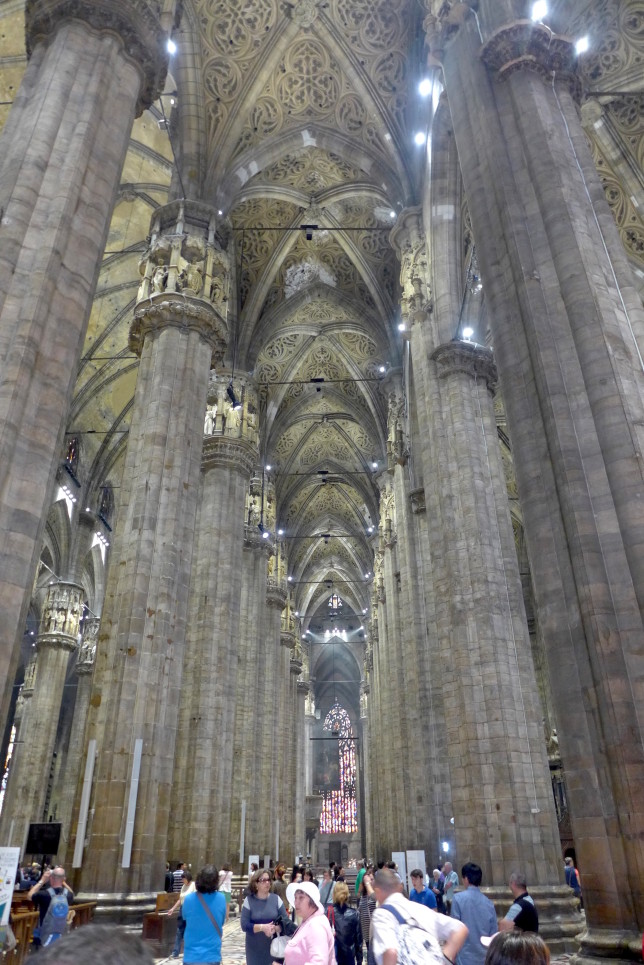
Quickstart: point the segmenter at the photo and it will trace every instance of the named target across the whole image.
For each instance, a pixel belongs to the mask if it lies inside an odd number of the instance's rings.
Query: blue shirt
[[[415,889],[417,888],[412,888],[409,894],[410,901],[420,903],[431,909],[436,909],[437,905],[436,898],[432,891],[425,887],[420,892]]]
[[[451,916],[463,922],[469,930],[468,936],[456,959],[457,965],[484,965],[487,952],[487,948],[480,943],[481,936],[493,936],[498,930],[498,926],[496,912],[493,903],[474,886],[469,886],[466,890],[455,894],[452,902]]]
[[[206,894],[199,894],[194,892],[186,895],[182,908],[182,914],[186,924],[184,939],[184,954],[183,958],[185,965],[192,963],[219,963],[221,959],[221,938],[201,902],[200,897],[204,899],[212,914],[222,930],[226,913],[226,902],[223,893],[217,892]]]

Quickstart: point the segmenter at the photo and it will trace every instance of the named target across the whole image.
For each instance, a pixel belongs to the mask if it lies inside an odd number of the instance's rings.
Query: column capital
[[[485,66],[501,80],[520,70],[529,70],[535,72],[550,83],[554,74],[576,87],[578,83],[576,72],[577,58],[573,42],[570,38],[555,34],[545,25],[529,20],[518,20],[498,28],[482,46],[480,56]]]
[[[49,42],[62,24],[74,21],[80,21],[97,31],[113,34],[120,38],[127,58],[135,64],[142,74],[142,82],[136,109],[137,116],[152,104],[162,92],[168,65],[167,38],[173,25],[174,13],[170,13],[169,22],[162,26],[159,15],[158,4],[148,0],[27,0],[25,10],[27,52],[29,56],[40,42]]]
[[[204,436],[202,460],[202,472],[215,467],[222,467],[236,472],[249,479],[257,463],[258,451],[256,445],[244,438],[232,438],[221,435]]]
[[[454,340],[438,347],[431,355],[431,359],[436,362],[439,378],[446,378],[455,373],[463,373],[475,379],[484,379],[490,392],[494,393],[497,377],[496,365],[494,361],[492,350],[476,344],[458,340]]]
[[[180,293],[165,293],[161,299],[150,300],[136,309],[129,337],[129,349],[140,357],[146,337],[172,327],[188,331],[197,331],[212,348],[212,365],[219,363],[225,352],[227,341],[227,328],[224,321],[213,308]]]
[[[281,580],[276,580],[270,577],[267,579],[266,598],[267,606],[283,610],[286,606],[288,595],[286,584]]]
[[[139,271],[142,276],[129,342],[132,351],[140,355],[146,336],[169,327],[197,330],[211,346],[213,367],[223,358],[228,341],[227,308],[230,279],[229,233],[227,224],[212,207],[204,203],[180,199],[157,209],[151,219],[149,248],[139,264]]]
[[[49,584],[47,591],[36,648],[40,650],[45,647],[73,651],[78,645],[78,638],[80,627],[80,621],[84,591],[81,585],[69,582],[62,581]]]
[[[296,636],[292,631],[281,630],[280,635],[280,644],[289,650],[294,651],[296,647]]]

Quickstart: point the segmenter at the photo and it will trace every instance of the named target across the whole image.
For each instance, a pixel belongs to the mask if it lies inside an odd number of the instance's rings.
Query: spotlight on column
[[[464,340],[469,341],[471,340],[474,333],[473,328],[469,327],[465,327],[462,332]]]
[[[168,53],[172,55],[176,53],[177,48],[176,43],[171,39],[173,38],[168,38],[167,43],[167,49]]]
[[[588,51],[589,47],[589,40],[587,36],[583,36],[576,41],[575,46],[576,54],[580,55]]]
[[[546,0],[536,0],[532,7],[531,14],[531,19],[536,22],[542,22],[548,13],[548,6]]]
[[[417,146],[421,146],[425,144],[426,140],[426,133],[420,131],[415,134],[414,138],[414,142]]]
[[[232,381],[231,381],[226,390],[228,398],[230,399],[233,409],[234,410],[238,410],[242,408],[241,403],[237,398],[234,391]]]
[[[432,81],[428,78],[424,78],[419,84],[418,88],[419,94],[423,97],[427,97],[431,93],[432,87]]]

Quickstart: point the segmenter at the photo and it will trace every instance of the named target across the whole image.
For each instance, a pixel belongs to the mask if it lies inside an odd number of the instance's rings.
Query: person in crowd
[[[433,910],[437,910],[437,902],[435,897],[433,891],[426,887],[424,883],[424,875],[421,869],[415,869],[411,871],[412,888],[409,895],[410,900],[424,905]]]
[[[566,883],[573,891],[576,897],[581,900],[582,894],[579,873],[574,864],[573,857],[565,857],[565,877]]]
[[[301,924],[287,945],[284,965],[336,965],[334,950],[334,937],[320,901],[318,888],[313,882],[303,881],[290,883],[287,889],[287,898],[301,920]]]
[[[446,910],[443,898],[444,880],[444,876],[440,869],[433,869],[432,874],[432,881],[430,885],[436,899],[437,905],[437,911],[440,913],[446,913]]]
[[[59,866],[45,870],[42,876],[31,888],[28,893],[28,898],[32,901],[39,913],[39,922],[33,934],[33,944],[37,947],[48,944],[67,931],[66,923],[67,913],[64,908],[64,903],[60,899],[64,896],[68,906],[73,903],[74,893],[65,880],[65,871],[62,867]],[[56,907],[56,915],[53,906],[50,913],[50,909],[53,899]]]
[[[458,874],[454,871],[452,863],[448,861],[443,865],[444,883],[443,889],[444,897],[444,902],[447,916],[451,914],[452,903],[455,891],[459,884]]]
[[[320,893],[320,900],[325,909],[333,903],[333,893],[334,883],[331,870],[332,869],[328,868],[324,870],[322,881],[319,887]]]
[[[345,868],[341,865],[336,865],[335,872],[335,882],[341,881],[345,881]]]
[[[173,873],[173,884],[172,891],[178,893],[181,891],[183,884],[183,873],[187,868],[185,862],[178,862],[175,870]]]
[[[295,929],[287,914],[284,904],[279,895],[271,892],[272,883],[270,873],[267,869],[260,869],[252,877],[249,883],[249,893],[243,901],[240,921],[241,929],[245,933],[246,965],[271,965],[273,959],[270,953],[271,940],[277,934],[292,935]]]
[[[226,903],[224,895],[218,891],[219,873],[214,865],[205,865],[197,875],[195,891],[186,894],[183,902],[182,913],[186,924],[184,936],[184,965],[218,965],[221,961],[221,950],[222,932],[226,914]]]
[[[175,912],[178,914],[177,931],[171,957],[175,958],[179,957],[180,952],[186,926],[182,911],[184,900],[187,894],[195,891],[195,884],[192,878],[192,873],[187,870],[183,872],[183,884],[177,901],[173,907],[167,912],[168,916],[172,916]]]
[[[509,884],[514,900],[504,918],[499,921],[499,931],[511,931],[518,930],[537,933],[539,926],[538,913],[533,899],[528,892],[526,876],[521,872],[515,871],[510,875]]]
[[[358,863],[358,870],[355,883],[355,895],[358,896],[360,891],[360,886],[363,878],[366,872],[366,863],[365,859],[361,859]]]
[[[418,903],[413,903],[402,895],[402,884],[397,873],[388,868],[382,868],[377,871],[374,877],[374,890],[378,905],[371,918],[370,944],[376,965],[396,965],[398,954],[401,929],[410,918],[416,921],[429,936],[438,956],[442,956],[454,963],[468,935],[467,927],[461,922],[435,912]],[[443,943],[442,952],[439,943]]]
[[[272,886],[272,893],[277,894],[281,899],[285,906],[287,912],[288,914],[290,910],[287,903],[286,892],[287,884],[284,877],[286,870],[286,866],[282,863],[278,863],[274,870],[274,880]]]
[[[550,965],[550,953],[546,944],[537,934],[515,930],[508,932],[501,932],[490,938],[484,965]]]
[[[333,907],[335,934],[335,952],[338,965],[361,965],[363,956],[362,947],[363,939],[358,911],[348,906],[349,888],[344,881],[335,883],[333,894]]]
[[[166,893],[172,893],[174,889],[173,888],[173,874],[170,867],[170,863],[166,862],[164,889]]]
[[[291,874],[291,882],[302,881],[303,879],[303,873],[304,869],[302,865],[296,863],[293,867]]]
[[[232,887],[233,872],[230,864],[226,863],[222,867],[219,872],[219,890],[224,896],[226,903],[226,922],[229,918]]]
[[[314,873],[313,869],[311,867],[307,866],[304,870],[302,874],[302,881],[309,881],[317,884]]]
[[[363,937],[367,950],[367,965],[375,965],[371,943],[371,919],[376,906],[376,900],[373,887],[374,879],[373,866],[369,866],[365,871],[365,874],[362,879],[360,889],[358,910]]]
[[[101,925],[89,924],[71,932],[38,953],[39,965],[78,965],[89,961],[94,965],[154,965],[154,958],[150,950],[139,937],[110,925]]]
[[[494,935],[498,930],[496,912],[493,904],[480,890],[482,879],[482,870],[476,863],[468,862],[463,867],[461,873],[465,890],[454,895],[451,912],[452,917],[463,922],[467,926],[469,934],[457,958],[457,965],[484,965],[485,957],[485,950],[480,941],[481,937]]]

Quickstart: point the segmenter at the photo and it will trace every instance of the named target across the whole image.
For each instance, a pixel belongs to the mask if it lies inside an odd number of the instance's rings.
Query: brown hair
[[[260,878],[266,875],[272,880],[271,874],[269,870],[265,868],[260,868],[251,876],[248,887],[252,894],[256,895],[258,890],[258,883]]]
[[[498,933],[489,945],[484,965],[550,965],[550,952],[543,940],[536,934],[528,932],[511,931]]]

